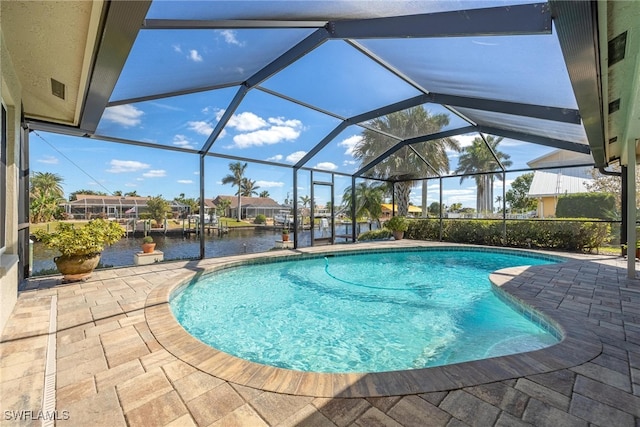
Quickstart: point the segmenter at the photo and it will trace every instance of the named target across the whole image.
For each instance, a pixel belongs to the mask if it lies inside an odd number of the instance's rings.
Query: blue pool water
[[[498,252],[429,250],[424,251],[386,252],[257,264],[224,270],[205,276],[187,287],[172,299],[171,308],[177,319],[189,333],[215,348],[247,360],[273,366],[312,372],[378,372],[422,368],[535,350],[555,344],[558,340],[550,333],[527,319],[497,297],[491,287],[488,277],[492,271],[512,266],[545,264],[557,261]]]

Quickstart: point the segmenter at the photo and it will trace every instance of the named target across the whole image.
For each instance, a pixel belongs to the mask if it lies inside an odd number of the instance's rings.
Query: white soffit
[[[22,98],[25,117],[74,126],[78,124],[89,75],[103,8],[103,1],[2,1],[2,31],[14,68],[22,86]],[[64,100],[52,94],[52,78],[64,85]]]

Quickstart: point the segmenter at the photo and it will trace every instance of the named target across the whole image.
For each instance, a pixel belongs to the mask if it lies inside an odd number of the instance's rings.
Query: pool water
[[[210,346],[246,360],[278,367],[313,372],[379,372],[422,368],[535,350],[555,344],[559,340],[555,336],[524,317],[496,296],[488,279],[490,272],[511,266],[549,264],[557,261],[498,252],[478,251],[425,250],[421,251],[385,252],[250,265],[221,271],[205,276],[187,287],[172,299],[171,308],[177,319],[188,332]]]

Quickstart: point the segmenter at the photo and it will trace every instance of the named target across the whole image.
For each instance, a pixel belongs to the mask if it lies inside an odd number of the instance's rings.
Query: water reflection
[[[254,229],[233,229],[221,236],[215,234],[205,235],[205,257],[210,258],[249,253],[265,252],[274,248],[276,240],[281,240],[281,231],[256,228]],[[199,238],[193,234],[184,236],[180,234],[166,235],[153,233],[156,249],[163,252],[165,260],[195,259],[199,257],[200,247]],[[120,239],[121,240],[103,251],[100,263],[105,266],[128,266],[134,264],[134,254],[141,251],[142,237]],[[36,275],[40,272],[52,273],[56,268],[52,258],[58,255],[57,251],[48,248],[36,241],[33,250],[32,275]],[[297,236],[299,248],[310,246],[310,231],[306,230]],[[343,235],[351,232],[344,225],[336,228],[336,235]],[[316,237],[320,236],[320,232],[316,229]],[[338,239],[338,243],[346,240]]]

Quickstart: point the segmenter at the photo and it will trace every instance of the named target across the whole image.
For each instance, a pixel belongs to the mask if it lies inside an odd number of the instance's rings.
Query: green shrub
[[[383,226],[388,229],[392,231],[403,231],[401,232],[407,231],[408,227],[408,222],[406,218],[402,216],[395,216],[384,222]]]
[[[506,241],[503,237],[503,221],[473,220],[443,220],[442,240],[448,242],[463,243],[496,246],[527,247],[546,249],[558,249],[574,251],[591,251],[602,246],[610,241],[611,225],[607,223],[597,222],[574,218],[574,219],[506,221]],[[422,219],[409,221],[409,227],[406,234],[407,238],[421,240],[439,240],[440,224],[439,219]]]
[[[612,219],[616,218],[615,209],[615,197],[609,193],[578,193],[559,197],[556,209],[556,217],[561,218],[583,218]]]
[[[256,224],[265,224],[266,222],[266,216],[263,214],[259,214],[255,217],[254,222]]]
[[[63,223],[58,223],[55,231],[49,232],[42,230],[38,230],[33,234],[48,247],[56,249],[64,256],[85,255],[91,255],[101,253],[105,247],[118,241],[125,233],[124,229],[116,222],[113,222],[102,219],[95,219],[82,226],[76,227],[75,224]]]
[[[365,232],[360,234],[357,238],[358,241],[384,240],[389,239],[392,235],[392,231],[383,228],[383,229],[374,230]]]

